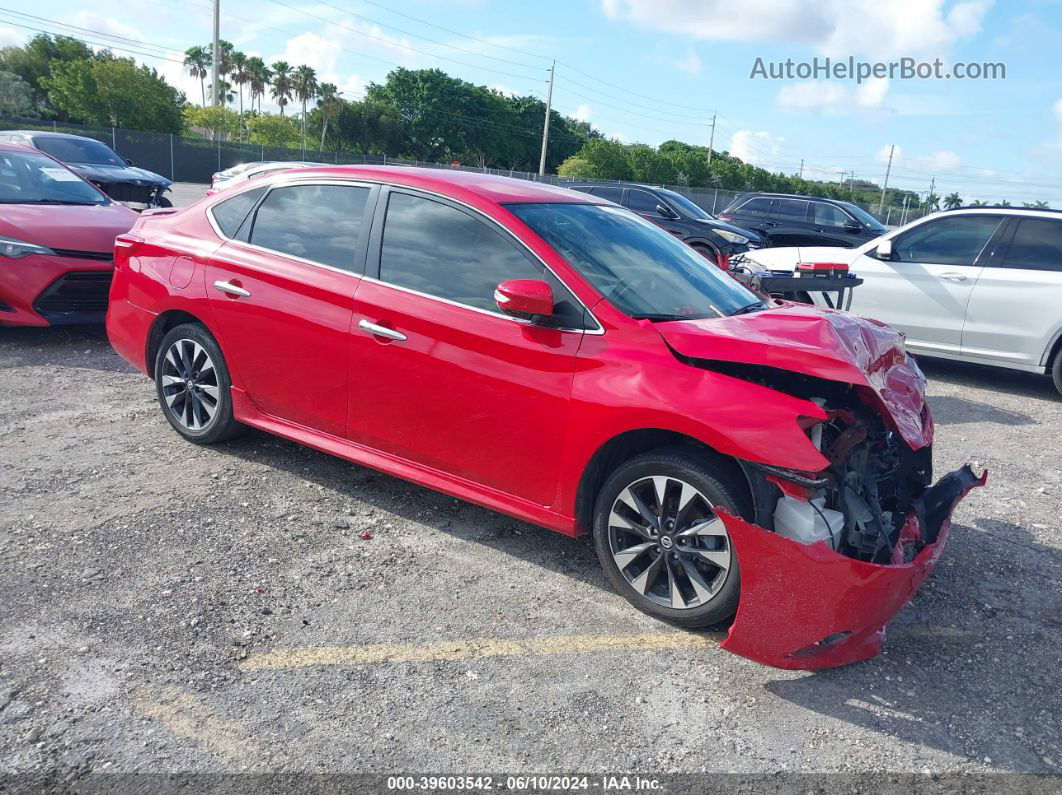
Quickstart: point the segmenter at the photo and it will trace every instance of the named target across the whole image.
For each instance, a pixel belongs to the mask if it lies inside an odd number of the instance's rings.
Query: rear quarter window
[[[218,227],[224,236],[230,238],[235,238],[240,228],[247,216],[266,189],[262,187],[241,193],[226,200],[213,205],[209,211]]]

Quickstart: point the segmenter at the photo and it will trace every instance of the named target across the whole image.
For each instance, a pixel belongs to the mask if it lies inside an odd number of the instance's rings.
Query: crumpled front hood
[[[124,183],[169,186],[171,181],[147,170],[131,166],[108,165],[77,163],[67,163],[68,166],[82,176],[91,181],[105,184]]]
[[[925,407],[925,379],[904,351],[904,337],[900,332],[879,322],[839,311],[786,302],[771,309],[730,317],[656,323],[655,327],[670,347],[684,357],[702,360],[739,363],[780,369],[867,388],[875,396],[878,407],[913,450],[931,444],[933,431],[932,421]]]
[[[762,265],[769,270],[779,270],[794,271],[799,262],[819,262],[844,263],[854,267],[856,261],[861,255],[860,250],[835,247],[818,247],[802,246],[800,247],[772,247],[761,249],[746,255],[750,259]]]

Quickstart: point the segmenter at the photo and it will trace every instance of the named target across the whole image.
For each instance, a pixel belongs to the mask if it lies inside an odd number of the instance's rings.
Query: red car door
[[[211,308],[227,362],[257,408],[270,415],[340,437],[345,430],[347,399],[347,354],[352,313],[352,299],[360,281],[365,253],[358,248],[364,214],[371,211],[372,188],[353,184],[298,184],[273,187],[238,232],[207,260],[206,276]],[[225,203],[215,206],[215,220],[224,213]]]
[[[558,281],[509,235],[476,214],[443,200],[391,189],[382,232],[374,231],[370,264],[379,250],[378,279],[367,278],[355,297],[350,354],[350,399],[348,436],[359,443],[547,506],[554,502],[560,453],[569,409],[575,355],[582,340],[585,311]],[[542,328],[500,314],[492,296],[499,282],[514,278],[552,279],[558,328]]]

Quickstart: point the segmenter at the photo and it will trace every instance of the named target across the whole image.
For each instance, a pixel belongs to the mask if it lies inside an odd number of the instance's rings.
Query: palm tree
[[[248,64],[249,60],[243,52],[239,51],[233,51],[230,56],[231,64],[231,80],[237,86],[239,94],[239,108],[241,131],[242,129],[244,108],[243,103],[243,86],[249,81],[250,77],[248,70]]]
[[[206,104],[205,93],[205,79],[212,64],[212,55],[206,47],[196,45],[189,48],[185,51],[183,65],[187,67],[191,76],[200,80],[201,84],[201,103],[204,108]]]
[[[939,210],[941,198],[935,193],[929,193],[924,202],[925,209],[933,211]]]
[[[261,114],[261,99],[264,95],[270,83],[272,76],[271,72],[260,57],[256,56],[251,56],[247,61],[248,82],[250,87],[252,106],[253,109],[256,97],[258,100],[258,110]]]
[[[302,129],[302,150],[305,157],[306,141],[306,111],[307,102],[316,97],[318,92],[318,84],[315,69],[305,65],[300,65],[295,71],[292,80],[292,87],[296,98],[300,100],[302,115],[301,123]]]
[[[336,85],[327,82],[319,85],[318,106],[322,119],[322,128],[320,144],[320,151],[323,151],[329,122],[340,110],[342,101],[339,97],[339,92]]]
[[[1010,207],[1011,203],[1010,202],[1006,200],[1001,200],[1003,201],[1000,201],[998,206],[1003,207]]]
[[[971,202],[968,206],[975,207],[984,206],[988,205],[986,201],[977,199]]]
[[[280,114],[284,115],[285,106],[291,100],[293,87],[292,82],[292,67],[285,61],[277,61],[272,66],[272,76],[271,93],[280,108]]]
[[[963,201],[957,192],[953,192],[944,198],[944,205],[946,209],[954,209],[963,205]]]
[[[222,107],[235,101],[236,97],[229,82],[220,78],[219,75],[218,86],[218,94],[220,98]],[[211,94],[211,98],[213,102],[213,89],[212,88]]]

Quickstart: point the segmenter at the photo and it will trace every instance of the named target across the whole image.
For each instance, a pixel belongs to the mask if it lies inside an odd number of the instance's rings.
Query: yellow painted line
[[[719,632],[712,635],[670,632],[629,635],[575,635],[518,639],[486,638],[418,644],[381,644],[282,648],[249,657],[240,663],[241,670],[249,670],[346,665],[367,665],[383,663],[409,663],[442,662],[512,656],[537,656],[617,651],[625,652],[640,651],[691,650],[717,647]]]
[[[138,712],[159,722],[174,734],[192,741],[228,762],[246,766],[261,758],[258,747],[242,724],[219,716],[207,705],[185,692],[172,687],[167,687],[159,691],[141,687],[133,696],[133,706]]]

